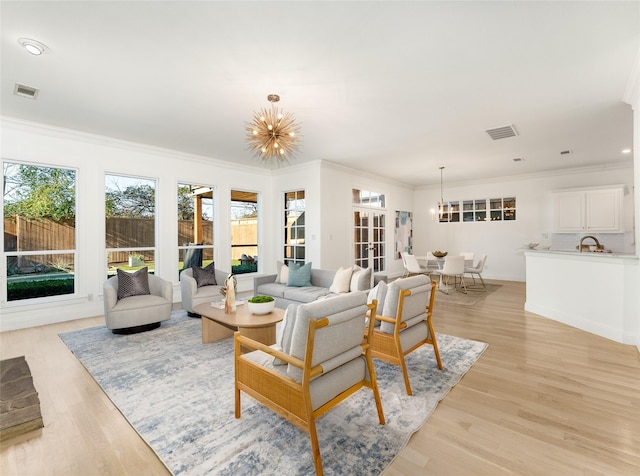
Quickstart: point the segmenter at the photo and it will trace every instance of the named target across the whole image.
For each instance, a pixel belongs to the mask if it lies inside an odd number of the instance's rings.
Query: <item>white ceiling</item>
[[[272,92],[281,95],[280,106],[302,123],[302,151],[291,163],[323,159],[416,185],[439,183],[439,166],[445,166],[445,181],[472,180],[633,160],[620,150],[632,146],[632,109],[623,99],[640,45],[640,2],[365,2],[316,2],[112,1],[38,2],[1,0],[1,114],[249,165],[262,164],[246,150],[244,126],[255,110],[269,106],[266,96]],[[45,43],[50,51],[39,57],[28,54],[16,41],[23,36]],[[519,136],[492,141],[484,130],[513,123]],[[36,101],[12,94],[16,82],[41,89]],[[571,155],[560,155],[561,150],[573,150]]]

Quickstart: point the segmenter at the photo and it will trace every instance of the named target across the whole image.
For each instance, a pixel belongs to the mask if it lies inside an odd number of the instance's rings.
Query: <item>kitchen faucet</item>
[[[588,235],[581,238],[578,246],[579,252],[583,252],[583,241],[588,238],[592,239],[595,242],[596,246],[596,250],[602,250],[604,247],[601,245],[596,237],[589,235]]]

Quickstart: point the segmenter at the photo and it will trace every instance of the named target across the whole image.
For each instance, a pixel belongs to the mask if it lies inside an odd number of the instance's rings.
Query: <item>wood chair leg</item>
[[[433,326],[429,323],[428,322],[428,326],[431,337],[431,342],[433,346],[436,359],[439,370],[442,370],[443,368],[441,359],[435,333],[433,329]]]
[[[385,420],[380,396],[375,375],[375,371],[373,362],[371,356],[367,355],[366,359],[370,377],[371,379],[371,388],[373,392],[377,410],[380,424],[383,425],[385,424]]]
[[[309,423],[309,432],[311,443],[312,452],[316,473],[317,476],[323,476],[323,471],[322,462],[319,445],[315,423],[315,419],[311,416]]]
[[[400,360],[400,366],[402,370],[404,380],[407,394],[408,396],[412,396],[412,392],[410,383],[407,368],[404,358],[403,356]]]
[[[241,393],[238,387],[236,385],[235,390],[235,418],[240,418],[241,416]]]

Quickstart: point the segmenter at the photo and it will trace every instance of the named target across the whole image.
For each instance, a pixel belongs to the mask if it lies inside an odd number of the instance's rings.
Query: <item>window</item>
[[[107,254],[107,276],[114,275],[117,269],[134,270],[147,266],[150,272],[154,272],[155,258],[155,194],[156,184],[155,180],[151,179],[113,175],[105,175],[106,250]]]
[[[4,183],[3,194],[4,240],[4,259],[6,266],[6,286],[3,290],[3,300],[12,301],[62,295],[75,294],[76,230],[76,171],[71,169],[3,162]]]
[[[443,213],[439,215],[439,222],[460,222],[460,204],[457,200],[453,202],[448,202],[442,205]],[[438,211],[441,205],[438,203]]]
[[[236,190],[231,190],[231,248],[232,270],[232,274],[239,274],[257,272],[258,268],[258,193]]]
[[[490,199],[490,219],[493,221],[506,220],[504,221],[514,220],[516,219],[515,202],[515,197],[504,198]]]
[[[466,200],[462,201],[462,222],[468,222],[503,221],[512,221],[516,219],[516,201],[515,197],[509,197],[505,198],[480,199],[472,200]],[[441,222],[452,222],[459,221],[459,218],[455,215],[459,214],[459,202],[452,202],[451,206],[444,205],[445,212],[439,220]],[[448,213],[449,208],[452,213]]]
[[[284,193],[284,259],[286,263],[297,262],[304,264],[305,260],[305,191],[302,190]]]
[[[214,257],[213,236],[213,187],[183,183],[178,185],[177,191],[178,209],[178,228],[179,272],[194,265],[205,266],[213,262]]]
[[[479,200],[467,200],[463,201],[463,222],[486,221],[486,199]]]
[[[385,195],[383,194],[356,189],[352,189],[353,203],[357,205],[362,207],[385,208]]]

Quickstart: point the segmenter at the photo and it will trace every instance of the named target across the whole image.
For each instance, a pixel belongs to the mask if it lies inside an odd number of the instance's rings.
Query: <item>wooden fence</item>
[[[32,220],[19,217],[4,219],[4,242],[6,251],[27,251],[75,249],[75,224],[71,222],[56,222],[49,220]],[[106,248],[141,248],[154,246],[154,219],[122,218],[106,218]],[[231,228],[233,242],[249,243],[257,246],[257,219],[246,219],[244,220],[232,220]],[[178,245],[183,246],[194,241],[193,220],[178,220]],[[255,255],[258,247],[252,246],[246,246],[232,249],[232,259],[239,259],[242,254]],[[203,221],[203,244],[213,244],[213,229],[211,221]],[[109,262],[127,262],[129,252],[118,252],[110,254]],[[144,260],[155,260],[151,252]],[[39,256],[34,256],[33,261],[38,262]]]

